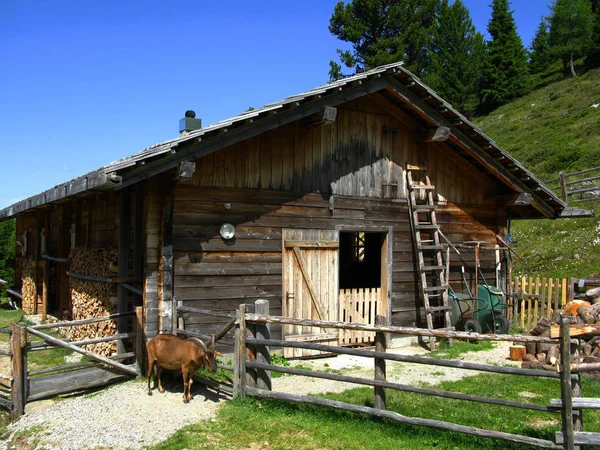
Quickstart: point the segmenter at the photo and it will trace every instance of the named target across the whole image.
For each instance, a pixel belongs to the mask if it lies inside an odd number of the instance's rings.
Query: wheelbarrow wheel
[[[501,315],[496,315],[494,318],[493,326],[494,328],[493,332],[496,334],[507,334],[509,330],[510,326],[510,322],[505,316]]]
[[[472,319],[469,319],[464,322],[464,330],[467,332],[471,332],[481,334],[482,332],[482,328],[480,324],[476,320]]]

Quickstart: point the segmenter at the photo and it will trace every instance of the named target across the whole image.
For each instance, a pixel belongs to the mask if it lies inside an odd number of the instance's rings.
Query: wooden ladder
[[[449,287],[446,267],[443,255],[444,247],[440,241],[441,233],[436,217],[435,190],[435,186],[431,184],[429,177],[426,173],[427,168],[413,165],[407,165],[406,175],[407,181],[409,214],[415,254],[417,258],[416,266],[419,284],[419,292],[424,306],[428,329],[435,329],[437,324],[435,318],[443,315],[443,327],[437,329],[453,329],[448,301],[448,293]],[[414,182],[413,177],[414,171],[419,171],[423,174],[424,182]],[[430,337],[430,344],[431,349],[435,348],[435,337]]]

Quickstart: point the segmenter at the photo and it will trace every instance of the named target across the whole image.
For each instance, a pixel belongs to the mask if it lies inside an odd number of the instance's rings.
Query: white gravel
[[[42,409],[29,412],[17,422],[9,426],[10,437],[0,444],[0,450],[20,447],[24,444],[13,439],[17,434],[25,432],[29,436],[30,449],[51,449],[72,450],[100,448],[107,449],[137,449],[159,443],[186,425],[214,418],[223,398],[196,383],[193,387],[194,399],[188,404],[182,403],[182,385],[180,379],[169,386],[163,395],[155,389],[153,397],[146,394],[146,383],[139,381],[132,381],[113,386],[95,394],[69,398]],[[455,380],[479,373],[465,370],[430,366],[419,364],[387,362],[387,380],[405,384],[416,384],[424,382],[436,384],[443,380]],[[323,392],[338,392],[357,386],[333,381],[294,376],[286,376],[273,379],[274,390],[300,394]],[[335,358],[296,362],[296,364],[313,367],[317,370],[341,370],[348,375],[373,377],[373,359],[339,355]],[[501,365],[511,363],[507,358],[509,343],[497,343],[495,349],[484,352],[471,352],[462,355],[460,360]],[[426,352],[416,346],[391,351],[404,354],[421,354]]]
[[[216,393],[198,387],[198,382],[191,388],[194,397],[190,403],[184,404],[182,400],[182,383],[173,383],[172,389],[165,386],[166,390],[162,395],[156,389],[151,397],[146,394],[146,382],[130,381],[105,389],[99,393],[70,398],[56,403],[47,408],[28,413],[17,422],[8,426],[11,435],[4,444],[3,448],[20,448],[10,444],[13,434],[26,432],[30,437],[29,441],[36,444],[34,448],[73,450],[100,448],[107,449],[140,449],[144,446],[153,445],[163,441],[180,428],[207,419],[213,418],[222,400]]]

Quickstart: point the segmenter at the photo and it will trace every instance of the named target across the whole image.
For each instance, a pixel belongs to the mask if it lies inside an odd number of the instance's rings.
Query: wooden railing
[[[598,201],[600,198],[585,198],[584,193],[600,190],[600,166],[588,169],[570,173],[565,173],[561,171],[558,177],[544,182],[552,189],[559,192],[562,199],[565,203],[575,203],[583,201]],[[575,199],[571,199],[574,195]]]
[[[361,413],[415,425],[431,427],[467,434],[500,439],[546,448],[558,448],[573,449],[576,444],[600,444],[600,433],[583,433],[580,418],[580,407],[600,407],[599,399],[588,399],[584,402],[576,402],[573,398],[581,395],[580,372],[588,370],[598,370],[595,364],[582,364],[571,366],[572,346],[578,342],[570,339],[569,323],[565,318],[561,323],[561,364],[557,366],[557,372],[524,369],[404,355],[386,352],[385,333],[453,339],[506,341],[516,342],[557,343],[556,339],[537,336],[507,335],[486,335],[474,333],[390,326],[385,324],[386,319],[378,315],[376,325],[301,319],[268,315],[268,301],[258,300],[256,307],[257,313],[251,314],[246,311],[251,305],[240,305],[235,331],[234,380],[233,392],[234,397],[250,396],[302,403],[314,404]],[[391,389],[460,400],[557,413],[561,415],[563,429],[555,435],[556,442],[539,438],[457,424],[450,422],[402,415],[386,409],[386,389]],[[386,361],[397,361],[503,374],[560,379],[561,383],[560,400],[549,406],[509,400],[469,395],[441,390],[408,386],[386,380]],[[309,349],[334,354],[345,354],[374,359],[374,379],[363,378],[277,366],[270,363],[272,347],[282,348],[289,347]],[[374,388],[374,408],[320,398],[272,391],[271,372],[279,372],[370,386]],[[304,342],[270,339],[270,324],[286,324],[376,333],[376,351]]]
[[[565,305],[569,298],[569,284],[567,279],[552,278],[528,277],[516,277],[510,284],[510,294],[508,300],[507,318],[513,322],[519,324],[522,329],[529,330],[543,317],[551,317],[554,312],[558,311]]]
[[[142,371],[143,343],[142,308],[138,307],[135,312],[126,313],[89,319],[31,326],[21,323],[10,323],[10,352],[2,352],[11,356],[11,364],[12,372],[5,383],[4,377],[0,377],[0,390],[8,390],[10,384],[10,403],[11,419],[15,420],[24,414],[25,405],[30,402],[101,386],[133,376],[139,376]],[[115,335],[73,342],[52,336],[41,330],[70,327],[127,318],[134,317],[133,332],[119,333]],[[88,357],[89,361],[68,364],[36,370],[29,370],[27,355],[32,352],[50,350],[55,348],[65,348]],[[132,352],[122,353],[107,358],[84,349],[83,346],[104,342],[121,341],[133,338]],[[41,338],[41,341],[29,342],[28,334]],[[133,364],[123,364],[123,362],[134,359]],[[0,403],[4,403],[0,397]]]

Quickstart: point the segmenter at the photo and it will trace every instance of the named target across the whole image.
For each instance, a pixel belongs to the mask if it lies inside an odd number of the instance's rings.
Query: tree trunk
[[[574,62],[573,54],[571,54],[570,61],[570,67],[571,73],[573,77],[576,77],[577,75],[575,71]]]

